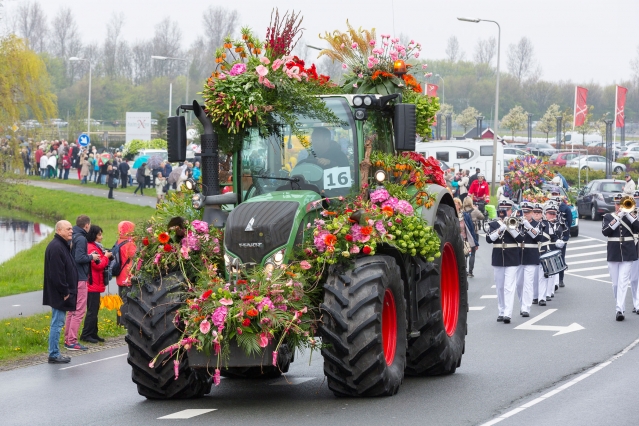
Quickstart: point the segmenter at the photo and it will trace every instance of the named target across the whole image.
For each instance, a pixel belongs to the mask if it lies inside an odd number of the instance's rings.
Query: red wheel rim
[[[386,289],[384,295],[382,313],[382,345],[386,363],[390,366],[393,362],[396,350],[397,336],[397,315],[395,302],[393,294],[390,289]]]
[[[452,336],[456,329],[459,312],[459,280],[457,260],[453,246],[449,242],[445,242],[443,249],[441,267],[441,295],[443,319],[445,329],[448,336]]]

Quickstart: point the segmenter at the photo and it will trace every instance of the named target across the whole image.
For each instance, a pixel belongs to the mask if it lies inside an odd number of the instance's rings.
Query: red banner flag
[[[587,103],[587,98],[588,90],[585,88],[577,86],[576,88],[575,95],[574,121],[574,127],[580,126],[584,124],[588,110]]]
[[[426,87],[426,95],[430,97],[437,97],[437,94],[438,86],[433,84],[427,84]]]
[[[616,124],[615,128],[620,128],[625,126],[625,105],[627,90],[628,89],[620,86],[616,86],[616,101],[615,103],[616,107],[615,116]]]

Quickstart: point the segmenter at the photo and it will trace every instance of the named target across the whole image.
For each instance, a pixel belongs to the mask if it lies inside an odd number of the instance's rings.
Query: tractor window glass
[[[356,137],[355,125],[350,108],[344,98],[324,98],[327,106],[340,121],[335,123],[327,123],[303,116],[298,117],[298,124],[302,134],[295,134],[291,128],[283,126],[266,138],[255,128],[250,129],[244,141],[241,154],[242,162],[242,185],[243,200],[276,191],[295,190],[312,190],[328,197],[348,195],[353,187],[358,187]]]
[[[470,151],[466,150],[462,151],[457,151],[456,154],[456,158],[459,159],[470,159]]]
[[[491,145],[487,145],[485,146],[481,146],[480,149],[480,156],[492,156],[493,154],[493,146]]]
[[[440,161],[448,162],[449,160],[449,152],[436,152],[436,159]]]
[[[363,122],[363,129],[364,141],[371,140],[373,145],[373,150],[388,153],[394,152],[393,131],[389,120],[382,115],[381,111],[375,110],[368,110],[368,119]]]

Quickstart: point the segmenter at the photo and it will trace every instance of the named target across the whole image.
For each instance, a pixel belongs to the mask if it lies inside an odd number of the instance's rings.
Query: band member
[[[612,282],[613,293],[616,300],[616,321],[624,321],[625,298],[630,279],[632,263],[637,260],[636,234],[639,230],[639,222],[637,222],[635,213],[628,209],[622,209],[621,204],[633,198],[616,193],[614,197],[615,207],[615,213],[609,213],[604,216],[602,224],[602,234],[608,238],[607,247],[607,254],[608,266]]]
[[[538,242],[538,250],[539,252],[545,239],[543,235],[543,228],[545,225],[545,221],[543,218],[543,203],[533,203],[532,214],[533,220],[537,223],[537,227],[542,235],[541,236]],[[533,297],[532,304],[538,304],[539,296],[539,290],[540,270],[542,270],[541,264],[536,269],[533,284]],[[540,276],[543,278],[543,270]]]
[[[556,203],[552,201],[547,201],[544,212],[545,218],[540,226],[543,235],[539,250],[540,255],[553,251],[557,249],[556,244],[563,245],[563,241],[559,240],[556,231],[556,221],[558,210]],[[555,276],[544,277],[543,269],[540,264],[538,291],[539,305],[546,306],[546,302],[550,301],[553,294],[555,281]]]
[[[521,232],[524,240],[521,246],[521,263],[517,280],[517,292],[520,303],[520,314],[524,317],[529,317],[534,291],[534,283],[536,272],[539,267],[539,248],[538,243],[543,236],[538,228],[538,223],[533,219],[532,210],[533,205],[527,201],[523,201],[520,205],[521,211],[523,215],[521,222],[522,227]]]
[[[639,278],[639,259],[633,262],[631,270],[631,287],[633,302],[633,308],[632,312],[639,314],[639,296],[638,292]],[[639,207],[639,191],[635,191],[634,195],[635,205],[635,214],[639,213],[638,212]],[[638,256],[639,254],[639,238],[637,243]]]
[[[499,202],[498,211],[498,219],[487,223],[486,239],[489,244],[493,244],[492,259],[491,263],[494,269],[494,279],[498,301],[498,322],[502,321],[507,324],[511,321],[518,268],[521,263],[521,251],[520,244],[524,239],[519,230],[520,226],[510,222],[517,222],[516,218],[511,218],[512,212],[512,201],[502,198]]]
[[[561,248],[562,255],[562,259],[565,265],[565,259],[567,243],[570,237],[570,227],[572,223],[572,212],[566,201],[566,198],[561,196],[560,188],[554,186],[551,190],[551,196],[558,204],[559,218],[566,224],[567,232],[564,232],[562,238],[566,244]],[[558,287],[554,289],[556,290],[561,287],[566,287],[563,281],[564,275],[563,269],[558,275]]]
[[[557,238],[553,249],[551,244],[551,250],[557,250],[561,251],[562,259],[565,265],[565,253],[567,241],[569,238],[569,229],[570,223],[565,221],[565,215],[562,214],[561,197],[557,195],[553,197],[549,200],[553,201],[557,209],[556,219],[551,222],[555,228],[555,234]],[[554,297],[554,292],[558,290],[559,287],[563,287],[563,284],[561,285],[563,278],[563,270],[560,273],[553,275],[551,298]],[[572,219],[572,214],[567,206],[570,214],[570,219]]]

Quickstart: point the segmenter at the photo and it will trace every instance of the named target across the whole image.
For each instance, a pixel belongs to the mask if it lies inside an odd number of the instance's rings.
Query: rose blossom
[[[211,327],[209,321],[205,319],[200,324],[200,332],[203,334],[207,334],[210,330]]]

